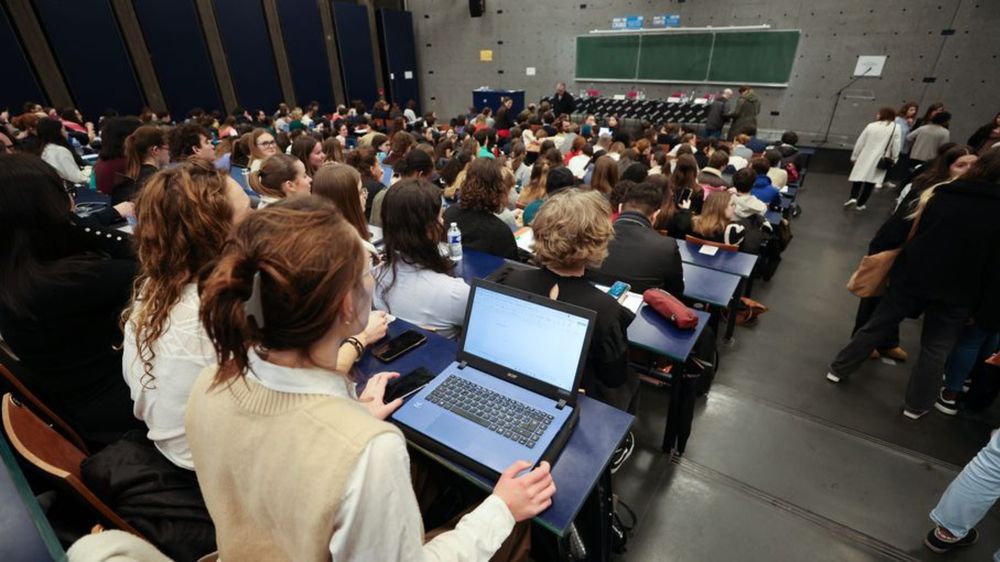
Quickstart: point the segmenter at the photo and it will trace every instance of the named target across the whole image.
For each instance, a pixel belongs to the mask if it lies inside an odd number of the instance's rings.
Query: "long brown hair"
[[[257,145],[257,142],[260,136],[264,134],[270,134],[270,132],[263,128],[256,128],[252,130],[248,139],[249,151],[252,159],[263,159],[268,158],[268,155],[264,154]]]
[[[701,237],[711,238],[723,232],[729,223],[727,212],[731,203],[732,195],[727,191],[717,191],[711,193],[705,201],[701,214],[693,218],[692,230]]]
[[[135,179],[138,175],[150,148],[167,145],[167,137],[166,130],[156,125],[145,125],[138,128],[124,140],[124,153],[127,161],[126,176]]]
[[[339,139],[336,136],[325,139],[322,143],[322,149],[328,162],[333,162],[344,163],[344,158],[343,147]]]
[[[287,197],[281,186],[287,181],[294,181],[298,173],[295,164],[300,160],[290,155],[280,153],[269,157],[264,161],[258,170],[250,173],[248,180],[250,186],[254,191],[263,196],[278,198]]]
[[[692,197],[701,195],[702,190],[697,178],[699,172],[697,162],[692,155],[684,154],[677,158],[675,167],[673,171],[670,175],[670,181],[672,189],[677,192],[685,188],[692,188]]]
[[[606,195],[610,194],[613,190],[619,179],[619,170],[618,163],[608,155],[602,155],[596,160],[591,178],[591,188]]]
[[[368,230],[364,212],[361,205],[360,194],[361,177],[359,172],[352,167],[345,164],[331,163],[325,163],[315,174],[312,186],[312,193],[332,201],[348,222],[352,224],[363,239],[369,240],[371,236]]]
[[[349,295],[364,295],[363,275],[366,267],[363,247],[353,228],[341,215],[332,203],[316,196],[305,196],[283,201],[256,212],[240,223],[226,244],[215,267],[200,283],[201,303],[200,318],[214,347],[219,368],[212,386],[223,384],[243,377],[249,368],[249,350],[299,350],[309,357],[313,345],[324,337],[333,325],[340,321],[340,310]],[[260,294],[263,325],[248,318],[244,303],[252,294],[254,275],[260,273]]]
[[[303,163],[307,174],[311,177],[315,174],[316,170],[311,169],[310,160],[310,156],[315,147],[319,142],[312,134],[306,134],[299,137],[292,143],[291,150],[291,155],[295,157]]]
[[[154,357],[153,344],[163,334],[170,311],[179,300],[185,285],[194,281],[200,270],[217,256],[232,228],[234,209],[226,193],[226,179],[211,163],[196,159],[190,159],[178,165],[158,172],[148,179],[136,202],[136,214],[142,218],[135,227],[134,236],[139,264],[139,274],[134,283],[132,303],[123,314],[123,322],[130,321],[134,324],[138,354],[144,368],[143,385],[153,381],[152,368]]]

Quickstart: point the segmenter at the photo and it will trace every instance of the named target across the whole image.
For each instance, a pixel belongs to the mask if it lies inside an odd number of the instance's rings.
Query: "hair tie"
[[[252,283],[252,289],[249,298],[243,301],[244,311],[248,319],[253,317],[258,329],[263,329],[265,325],[262,305],[261,288],[261,275],[259,270],[254,272]]]

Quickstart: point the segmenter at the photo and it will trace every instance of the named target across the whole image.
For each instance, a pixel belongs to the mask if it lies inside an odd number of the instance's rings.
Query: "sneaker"
[[[953,416],[958,413],[957,401],[955,395],[949,398],[946,394],[952,394],[944,389],[940,389],[939,396],[934,406],[940,412],[946,415]]]
[[[900,347],[898,346],[891,349],[883,350],[879,352],[881,356],[889,358],[899,362],[905,362],[908,358],[908,354]]]
[[[843,378],[837,375],[832,372],[828,372],[826,375],[826,378],[829,382],[834,383],[838,383],[842,382]]]
[[[913,420],[917,420],[921,418],[927,414],[929,410],[920,410],[912,409],[908,407],[904,407],[902,412],[903,416],[909,419]]]
[[[859,205],[855,207],[857,211],[862,211],[866,209],[866,205]]]
[[[848,200],[842,206],[846,208],[857,203],[857,200],[854,198],[852,198]]]
[[[979,535],[978,531],[974,528],[970,529],[968,533],[962,538],[957,538],[941,526],[938,526],[929,531],[925,539],[924,544],[931,550],[936,553],[941,554],[951,551],[953,549],[973,545],[978,541]]]
[[[612,474],[615,474],[624,464],[626,460],[630,457],[634,450],[635,442],[633,433],[629,431],[622,443],[613,453],[610,463],[610,469]]]

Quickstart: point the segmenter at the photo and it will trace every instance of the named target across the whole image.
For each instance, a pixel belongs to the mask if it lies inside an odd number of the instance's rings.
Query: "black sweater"
[[[614,238],[609,242],[608,256],[599,269],[588,272],[588,277],[599,283],[610,285],[617,281],[623,281],[631,284],[631,290],[640,293],[651,288],[661,288],[678,297],[683,296],[684,288],[682,264],[675,238],[662,236],[654,230],[646,217],[636,212],[626,211],[621,214],[614,224]]]
[[[453,205],[446,210],[444,214],[445,227],[448,228],[450,223],[455,222],[461,231],[463,247],[505,258],[514,260],[518,259],[518,251],[514,235],[505,222],[489,211],[461,209],[458,205]]]

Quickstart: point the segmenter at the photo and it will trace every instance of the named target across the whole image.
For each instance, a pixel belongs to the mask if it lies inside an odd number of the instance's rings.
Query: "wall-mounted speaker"
[[[484,13],[485,9],[485,0],[469,0],[469,11],[471,17],[482,17]]]

